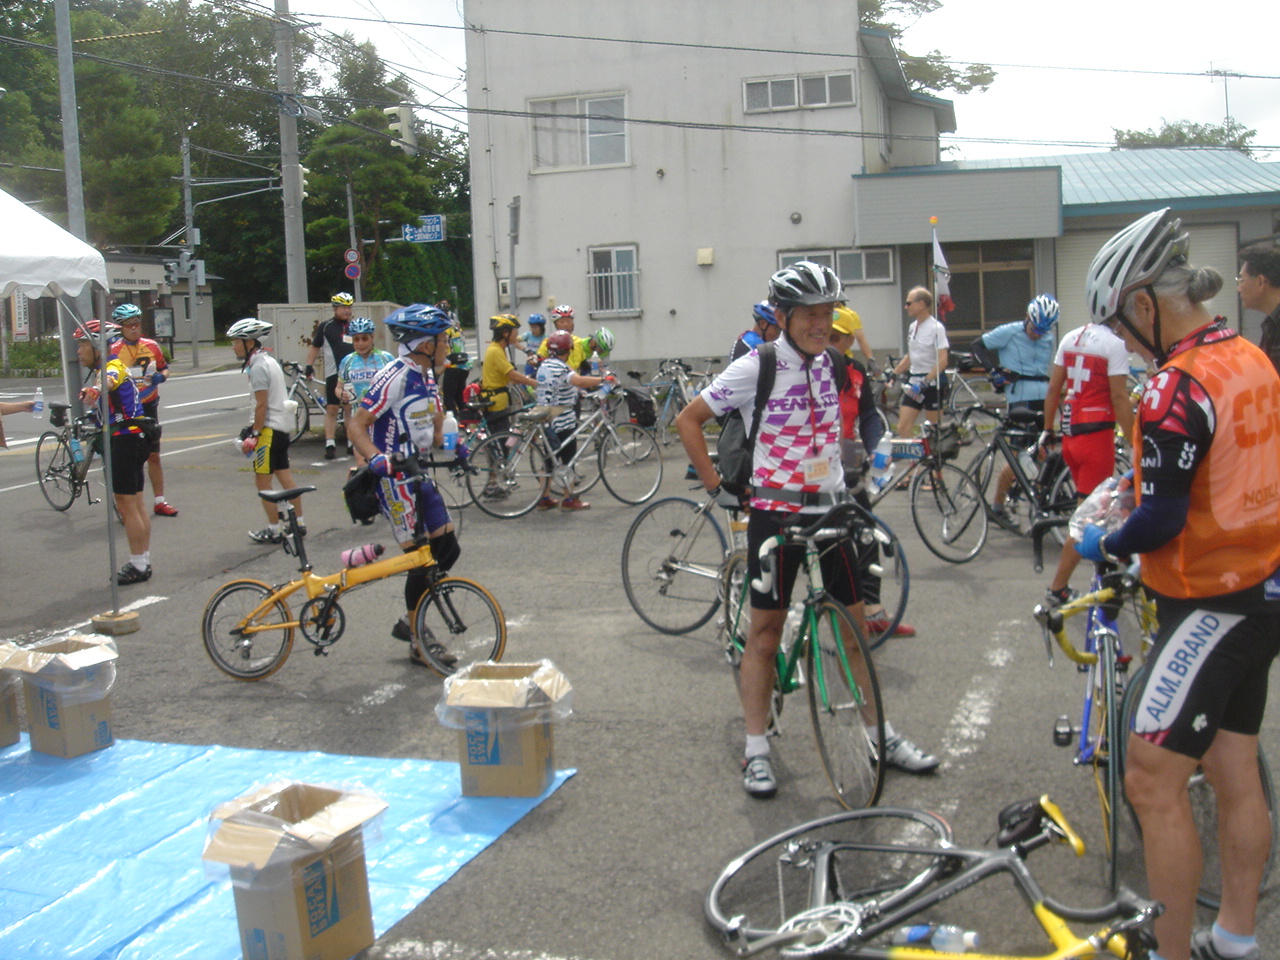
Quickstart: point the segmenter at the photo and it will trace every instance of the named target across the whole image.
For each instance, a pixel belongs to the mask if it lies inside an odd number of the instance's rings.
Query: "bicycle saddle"
[[[304,486],[278,491],[258,491],[259,498],[269,502],[276,503],[294,499],[302,494],[315,491],[317,488],[313,486]]]

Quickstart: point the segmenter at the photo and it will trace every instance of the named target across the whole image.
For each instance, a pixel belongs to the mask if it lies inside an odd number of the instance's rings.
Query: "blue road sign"
[[[435,242],[444,241],[446,234],[446,219],[444,215],[428,215],[419,218],[419,225],[408,224],[402,225],[402,239],[409,242]]]

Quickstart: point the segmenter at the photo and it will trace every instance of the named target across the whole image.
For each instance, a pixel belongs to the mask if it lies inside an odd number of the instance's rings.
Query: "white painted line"
[[[367,709],[380,706],[390,701],[401,692],[406,689],[406,685],[394,682],[385,684],[366,695],[345,711],[349,715],[359,715],[364,713]]]
[[[120,608],[121,613],[133,612],[155,604],[167,601],[167,596],[150,595],[136,600]],[[90,619],[61,628],[49,636],[54,637],[79,631],[92,625],[92,619]],[[16,642],[16,640],[10,640],[6,642]]]
[[[579,960],[575,958],[555,956],[540,951],[518,950],[500,952],[489,950],[479,953],[474,948],[444,941],[429,941],[406,939],[372,948],[370,955],[378,960]]]

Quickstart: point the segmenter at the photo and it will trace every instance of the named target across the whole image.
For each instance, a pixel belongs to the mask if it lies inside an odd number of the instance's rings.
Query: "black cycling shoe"
[[[392,627],[391,634],[395,639],[408,642],[412,639],[412,631],[410,625],[403,620],[398,620]]]
[[[129,585],[144,582],[150,579],[152,575],[152,569],[149,565],[145,570],[141,570],[128,561],[117,575],[117,585]]]

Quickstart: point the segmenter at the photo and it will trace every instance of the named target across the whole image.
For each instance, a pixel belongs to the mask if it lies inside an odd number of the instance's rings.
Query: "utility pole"
[[[512,314],[516,313],[517,298],[515,264],[515,249],[519,239],[519,229],[521,200],[520,196],[515,196],[509,205],[509,263],[510,267],[509,282],[509,309]]]
[[[354,216],[353,190],[350,175],[346,181],[346,195],[349,232],[349,248],[355,250],[361,255],[356,265],[363,269],[363,247],[358,244]],[[363,302],[362,283],[362,276],[357,276],[354,281],[354,299],[358,302]]]
[[[81,240],[87,240],[78,122],[78,112],[73,63],[69,0],[54,0],[57,59],[58,65],[68,223],[70,232]],[[78,399],[78,384],[72,383],[72,371],[79,369],[73,336],[76,328],[72,319],[59,310],[64,387],[77,416],[85,412]],[[92,317],[91,293],[86,289],[75,301],[75,308],[81,319]]]
[[[279,113],[284,220],[284,234],[288,299],[290,303],[308,303],[302,204],[302,187],[296,118],[282,109]],[[275,0],[275,11],[278,16],[275,30],[278,88],[282,96],[293,97],[296,91],[293,57],[293,27],[289,20],[289,0]]]
[[[184,133],[182,140],[183,186],[185,228],[184,241],[189,254],[188,262],[194,263],[198,239],[194,227],[194,207],[192,195],[190,138]],[[187,275],[188,299],[187,319],[191,326],[192,367],[199,367],[198,331],[198,319],[196,315],[195,282],[192,274]]]

